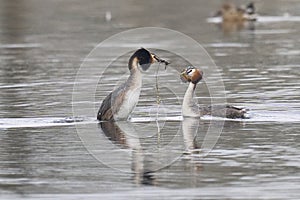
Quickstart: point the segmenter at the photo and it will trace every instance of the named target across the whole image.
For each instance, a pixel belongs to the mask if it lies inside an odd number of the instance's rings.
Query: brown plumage
[[[235,22],[250,21],[254,21],[256,20],[255,9],[254,5],[252,2],[247,5],[246,8],[239,7],[230,2],[226,2],[222,5],[221,9],[216,12],[215,16],[218,16],[222,17],[224,23],[225,22]]]
[[[125,134],[116,123],[116,122],[111,121],[108,121],[104,122],[100,122],[100,126],[103,132],[106,136],[107,137],[111,140],[115,142],[117,142],[117,144],[119,144],[124,148],[128,148],[128,147]]]
[[[235,107],[230,105],[213,105],[215,106],[200,107],[201,116],[202,115],[209,115],[219,117],[224,117],[233,119],[240,118],[248,118],[245,114],[247,113],[246,109],[242,108]]]
[[[122,91],[123,84],[122,86],[115,90],[117,94],[120,94],[117,99],[113,92],[110,93],[103,101],[98,112],[97,119],[100,120],[105,120],[109,121],[113,120],[113,114],[117,112],[120,108],[121,102],[123,101],[125,93],[120,91]]]

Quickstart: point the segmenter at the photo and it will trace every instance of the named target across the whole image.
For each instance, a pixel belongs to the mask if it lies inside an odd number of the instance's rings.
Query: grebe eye
[[[186,73],[186,74],[190,75],[193,71],[193,69],[188,69]]]

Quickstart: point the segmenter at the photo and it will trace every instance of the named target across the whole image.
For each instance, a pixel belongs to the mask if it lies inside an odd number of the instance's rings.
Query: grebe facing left
[[[109,94],[103,101],[100,107],[97,115],[97,119],[101,121],[105,121],[126,120],[138,102],[142,85],[142,75],[141,71],[145,71],[149,68],[152,63],[156,62],[163,63],[166,65],[170,64],[168,62],[160,58],[154,54],[143,48],[136,51],[130,58],[128,63],[128,67],[130,71],[130,75],[125,83],[121,85],[116,89]]]
[[[189,82],[189,85],[184,96],[182,107],[182,112],[183,116],[192,117],[199,117],[203,115],[210,115],[218,117],[223,117],[235,119],[236,118],[249,118],[246,112],[246,109],[242,108],[238,108],[230,105],[216,105],[204,107],[198,107],[193,100],[193,97],[196,86],[198,82],[202,79],[203,73],[202,71],[192,66],[190,66],[183,70],[180,76],[181,80],[184,82]]]

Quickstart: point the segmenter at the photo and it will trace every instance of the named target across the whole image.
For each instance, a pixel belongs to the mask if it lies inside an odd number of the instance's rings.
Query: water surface
[[[257,8],[262,18],[249,29],[229,32],[206,20],[219,5],[220,1],[143,1],[60,1],[2,1],[0,3],[0,90],[0,194],[3,199],[29,198],[98,199],[127,199],[131,198],[152,199],[244,199],[300,199],[300,180],[299,132],[300,128],[300,90],[299,73],[300,61],[299,16],[300,4],[294,0],[257,2]],[[186,63],[183,59],[161,50],[160,55],[173,61],[173,65],[165,71],[159,69],[160,93],[163,102],[157,110],[156,94],[153,88],[155,81],[156,65],[146,74],[139,104],[133,113],[131,121],[107,125],[108,129],[103,129],[92,116],[78,116],[84,120],[72,121],[72,105],[82,102],[72,102],[73,86],[77,71],[87,54],[100,42],[110,36],[125,30],[146,26],[162,27],[176,30],[188,35],[203,45],[215,62],[222,76],[226,90],[227,102],[249,108],[252,119],[226,121],[215,146],[208,155],[204,154],[203,143],[214,142],[213,138],[205,137],[211,123],[218,124],[218,119],[203,118],[192,122],[184,120],[181,116],[180,106],[186,87],[174,74],[170,80],[171,68],[180,71]],[[128,54],[114,61],[115,68],[107,71],[97,88],[95,102],[89,102],[98,107],[103,99],[120,81],[126,79]],[[210,100],[206,84],[202,83],[197,88],[196,95],[199,103],[208,104]],[[99,138],[89,145],[83,144],[78,133],[94,134]],[[93,61],[95,73],[106,69],[100,62],[110,58],[102,56]],[[161,86],[167,81],[176,86],[177,97]],[[163,37],[161,41],[172,45],[172,39]],[[113,16],[109,22],[105,18],[108,12]],[[159,110],[160,123],[155,122]],[[114,52],[108,52],[109,57],[114,58]],[[92,152],[102,155],[100,160]],[[79,84],[89,84],[87,79]],[[149,44],[157,42],[148,40]]]

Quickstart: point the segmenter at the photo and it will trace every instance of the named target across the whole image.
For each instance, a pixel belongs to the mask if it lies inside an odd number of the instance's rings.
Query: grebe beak
[[[151,54],[153,62],[155,61],[159,63],[164,63],[165,64],[165,68],[166,70],[166,66],[170,64],[171,63],[167,61],[160,58],[156,55],[152,53]]]
[[[183,80],[181,81],[185,83],[189,81],[187,80],[190,78],[187,77],[186,70],[182,71],[180,74],[180,79]]]

